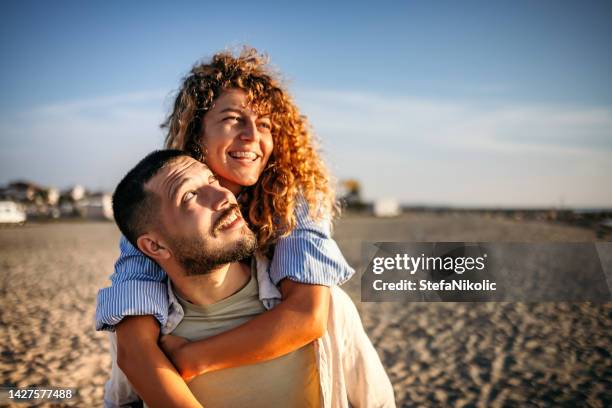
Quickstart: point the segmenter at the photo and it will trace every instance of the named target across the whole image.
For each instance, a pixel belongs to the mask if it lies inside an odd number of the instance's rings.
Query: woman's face
[[[273,141],[271,131],[272,125],[269,116],[256,113],[247,104],[247,95],[241,90],[237,89],[225,90],[215,101],[214,106],[204,115],[202,143],[206,153],[206,163],[219,179],[220,183],[234,193],[238,194],[242,187],[255,184],[265,167],[273,149]]]

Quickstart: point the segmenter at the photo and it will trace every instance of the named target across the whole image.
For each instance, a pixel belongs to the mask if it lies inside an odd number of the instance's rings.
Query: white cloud
[[[162,147],[163,136],[159,126],[166,112],[162,105],[166,93],[155,91],[110,96],[78,101],[72,101],[33,108],[29,111],[9,116],[3,115],[0,119],[0,132],[3,147],[0,155],[2,182],[24,178],[40,183],[61,186],[77,183],[84,184],[92,188],[111,189],[130,165],[149,151]]]
[[[298,100],[303,112],[307,114],[327,153],[329,163],[339,177],[353,177],[361,180],[367,197],[395,196],[406,202],[500,205],[557,205],[562,202],[572,206],[612,205],[612,109],[605,107],[577,107],[525,104],[487,104],[453,100],[433,100],[363,93],[301,90]]]
[[[605,107],[576,107],[523,104],[486,104],[454,100],[433,100],[352,92],[302,90],[297,93],[299,105],[321,138],[325,156],[337,178],[353,177],[361,180],[366,198],[393,196],[405,202],[487,205],[527,205],[612,206],[612,109]],[[163,132],[158,128],[169,107],[169,97],[166,91],[146,91],[43,106],[11,116],[0,116],[0,183],[23,177],[43,184],[64,185],[79,183],[95,188],[111,189],[125,171],[146,153],[163,145]]]

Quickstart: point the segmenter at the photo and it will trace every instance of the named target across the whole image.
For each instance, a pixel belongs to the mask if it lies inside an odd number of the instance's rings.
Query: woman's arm
[[[151,316],[126,317],[116,328],[117,338],[117,363],[137,392],[149,407],[185,407],[202,408],[183,380],[158,346],[159,326],[156,320]]]
[[[115,273],[111,276],[112,286],[102,289],[98,292],[96,310],[96,330],[112,330],[124,317],[132,315],[153,315],[162,325],[167,321],[169,306],[165,272],[154,262],[143,254],[122,236],[120,242],[120,255],[115,264]]]
[[[274,284],[280,284],[283,301],[273,309],[231,330],[201,341],[190,343],[183,341],[161,342],[163,347],[183,377],[187,379],[206,372],[269,360],[296,350],[322,336],[326,332],[329,303],[329,287],[344,282],[355,272],[348,264],[330,235],[330,224],[328,219],[317,222],[310,218],[308,208],[305,201],[301,199],[296,208],[296,227],[289,236],[282,238],[277,242],[270,268],[270,276]]]
[[[162,339],[162,346],[174,363],[182,377],[186,380],[198,375],[217,370],[270,360],[291,352],[321,337],[326,331],[329,306],[329,288],[325,286],[300,283],[285,279],[280,284],[283,301],[274,308],[233,329],[197,342],[180,342],[177,347],[172,347],[173,342],[168,342],[169,347],[165,347]]]

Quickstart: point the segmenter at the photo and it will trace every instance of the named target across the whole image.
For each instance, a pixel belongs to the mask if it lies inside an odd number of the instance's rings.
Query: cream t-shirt
[[[320,382],[314,347],[311,343],[289,354],[266,362],[227,369],[201,375],[191,380],[188,385],[194,395],[204,407],[278,407],[282,406],[301,407],[319,407],[321,403]],[[184,317],[172,334],[194,341],[206,338],[234,328],[260,314],[266,310],[259,299],[257,279],[253,273],[248,283],[235,294],[212,305],[198,306],[176,296],[185,313]]]

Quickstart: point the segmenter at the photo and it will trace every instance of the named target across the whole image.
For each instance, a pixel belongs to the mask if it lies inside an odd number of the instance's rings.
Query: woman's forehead
[[[213,104],[209,112],[220,112],[229,107],[252,112],[258,114],[259,116],[268,115],[271,109],[271,104],[270,99],[262,96],[258,97],[252,93],[239,88],[230,88],[222,91],[220,95],[213,102]]]

